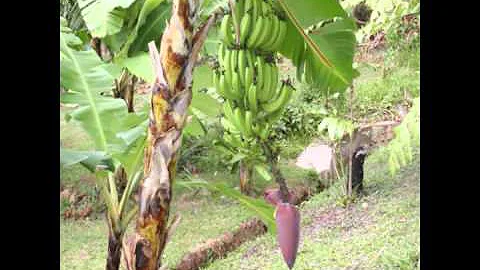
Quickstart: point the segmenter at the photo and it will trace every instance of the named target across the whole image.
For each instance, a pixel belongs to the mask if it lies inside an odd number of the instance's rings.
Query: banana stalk
[[[201,47],[206,39],[207,33],[214,21],[216,14],[211,15],[207,22],[194,33],[193,25],[198,13],[198,1],[173,0],[172,15],[162,37],[159,54],[154,42],[149,43],[150,56],[153,62],[156,80],[152,86],[151,105],[147,140],[144,159],[144,177],[141,181],[139,192],[139,208],[135,233],[124,242],[124,252],[127,269],[132,270],[157,270],[161,264],[161,256],[166,244],[169,233],[167,224],[169,217],[173,181],[175,176],[177,156],[181,143],[182,131],[185,126],[189,107],[192,96],[191,88],[194,65]]]
[[[251,182],[252,178],[253,170],[246,162],[242,160],[240,163],[239,171],[240,177],[240,189],[242,193],[246,195],[250,195],[252,191],[252,186],[253,186]]]

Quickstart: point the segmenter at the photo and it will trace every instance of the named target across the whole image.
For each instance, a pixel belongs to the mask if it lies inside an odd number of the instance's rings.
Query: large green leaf
[[[119,59],[116,64],[122,67],[127,68],[129,72],[142,79],[149,83],[153,83],[155,76],[153,70],[152,62],[150,57],[148,53],[142,52],[135,56],[123,59]]]
[[[97,37],[101,38],[119,32],[122,27],[126,13],[125,9],[129,7],[135,0],[77,0],[82,13],[83,18],[93,37]]]
[[[76,32],[84,28],[85,28],[85,23],[83,20],[79,6],[77,1],[75,0],[61,0],[60,3],[60,12],[61,16],[65,18],[68,22],[68,26],[74,31]]]
[[[280,4],[283,8],[282,2],[287,6],[289,11],[293,14],[302,28],[304,29],[323,20],[330,19],[334,17],[347,17],[347,14],[336,0],[304,0],[300,1],[296,0],[279,0]]]
[[[205,135],[205,133],[202,128],[202,124],[198,118],[194,115],[192,115],[192,117],[191,122],[188,123],[184,129],[184,134],[188,136],[200,136]]]
[[[83,45],[83,43],[81,39],[76,36],[70,28],[68,28],[68,23],[66,19],[62,17],[60,17],[60,31],[62,32],[66,42],[69,46],[73,47],[78,48]]]
[[[119,139],[114,146],[111,147],[113,157],[120,161],[126,171],[130,180],[139,171],[142,169],[144,148],[147,135],[148,119],[148,114],[149,108],[148,103],[145,103],[141,110],[134,113],[130,113],[121,120],[116,137]]]
[[[200,12],[200,16],[203,20],[204,19],[208,17],[213,13],[222,7],[225,11],[228,7],[229,1],[227,0],[205,0],[201,3]]]
[[[70,91],[66,95],[62,95],[61,102],[79,104],[78,108],[68,115],[67,120],[72,118],[80,122],[82,126],[94,141],[97,150],[102,151],[107,151],[110,144],[117,140],[116,135],[121,120],[127,113],[126,105],[122,100],[103,96],[100,94],[111,90],[114,78],[118,76],[118,69],[112,65],[103,63],[93,50],[82,51],[78,51],[70,47],[65,40],[64,33],[60,32],[60,48],[62,56],[60,63],[60,82],[62,86]]]
[[[141,51],[148,52],[148,42],[154,41],[158,44],[160,43],[160,39],[163,33],[167,21],[170,17],[171,13],[171,2],[164,1],[160,3],[148,13],[148,16],[144,18],[144,22],[139,28],[135,30],[135,37],[132,42],[127,49],[128,49],[128,54],[131,55]],[[143,14],[147,14],[145,10]]]
[[[215,121],[217,116],[221,113],[221,105],[218,100],[212,97],[211,93],[216,91],[209,91],[213,85],[212,77],[213,75],[212,70],[206,65],[201,65],[203,66],[196,67],[194,71],[194,76],[192,88],[192,100],[191,105],[189,108],[189,114],[193,116],[191,122],[186,126],[184,130],[187,135],[198,136],[206,134],[201,126],[205,124],[210,124]]]
[[[208,93],[208,89],[214,87],[213,80],[213,71],[207,65],[203,65],[195,68],[193,77],[193,81],[192,90],[193,94],[191,106],[192,107],[211,117],[216,117],[221,111],[221,104]]]
[[[113,156],[120,161],[129,177],[130,178],[134,176],[136,172],[140,171],[143,167],[144,151],[146,140],[146,136],[141,135],[134,142],[130,143],[128,147],[125,151],[121,152],[114,153]]]
[[[279,0],[278,2],[286,14],[289,20],[286,39],[290,42],[285,42],[279,51],[287,57],[293,60],[300,72],[305,74],[301,77],[311,84],[323,90],[329,87],[338,90],[344,90],[351,83],[354,74],[352,65],[355,46],[355,40],[354,31],[356,27],[354,23],[347,15],[338,2],[334,0],[320,0],[322,1],[310,0],[301,1],[293,0]],[[307,35],[306,29],[321,22],[331,19],[331,23],[325,23]],[[304,57],[297,57],[300,53]],[[298,41],[303,40],[304,44]]]
[[[130,31],[125,43],[122,48],[120,52],[118,57],[122,58],[127,57],[130,47],[137,37],[140,29],[144,24],[151,13],[156,10],[156,8],[165,0],[145,0],[141,8],[136,21],[135,27]],[[168,5],[163,5],[160,9],[164,8],[168,8]]]
[[[214,27],[209,30],[209,31],[206,39],[202,48],[202,54],[208,55],[211,56],[217,56],[218,50],[218,48],[221,43],[221,41],[218,34],[219,28],[220,27]]]
[[[256,164],[254,167],[257,172],[261,175],[263,179],[267,181],[271,181],[272,179],[272,177],[267,167],[268,166],[266,166],[262,164]]]
[[[105,165],[108,169],[113,170],[113,163],[110,156],[108,156],[105,152],[93,151],[78,151],[62,148],[60,148],[60,164],[65,167],[80,163],[91,172],[95,172],[97,165]]]
[[[212,191],[219,192],[224,195],[240,203],[241,204],[253,213],[259,216],[260,219],[267,225],[269,233],[276,235],[276,224],[274,218],[274,213],[275,209],[264,201],[260,199],[256,199],[242,194],[237,190],[226,185],[222,183],[213,183],[201,180],[196,180],[194,181],[180,181],[175,183],[188,187],[204,187]]]

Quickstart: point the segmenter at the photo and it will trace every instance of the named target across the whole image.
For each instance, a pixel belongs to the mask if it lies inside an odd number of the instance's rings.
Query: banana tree
[[[61,66],[60,83],[67,91],[61,95],[61,103],[75,104],[79,106],[67,115],[67,120],[78,121],[94,142],[96,151],[73,151],[66,149],[60,149],[61,161],[66,165],[80,163],[96,175],[97,185],[100,189],[102,198],[107,206],[107,218],[109,230],[107,269],[119,269],[121,240],[129,222],[133,217],[137,207],[129,201],[132,193],[141,175],[140,167],[143,150],[142,144],[143,138],[142,129],[130,129],[134,126],[139,126],[145,112],[141,112],[134,114],[128,114],[126,104],[120,100],[102,96],[100,93],[111,88],[114,78],[118,76],[120,72],[119,68],[111,64],[104,63],[93,50],[82,50],[79,46],[81,42],[66,25],[66,21],[61,17],[60,46],[60,62]],[[117,183],[122,182],[127,183],[123,190],[118,190]]]
[[[279,240],[285,260],[290,268],[293,267],[298,241],[298,211],[288,203],[288,190],[285,179],[278,166],[279,150],[273,148],[268,137],[270,126],[280,115],[290,96],[292,85],[289,79],[282,81],[281,87],[277,91],[278,73],[275,63],[277,52],[290,59],[297,68],[297,79],[314,87],[321,91],[332,90],[342,93],[351,83],[356,74],[352,67],[355,40],[354,31],[356,26],[353,20],[349,18],[337,1],[329,0],[320,1],[310,0],[303,1],[285,0],[271,1],[238,0],[229,2],[229,13],[224,18],[220,26],[220,34],[222,42],[218,50],[219,67],[214,78],[219,93],[225,98],[224,111],[226,119],[240,131],[240,142],[253,137],[262,148],[274,180],[279,184],[278,201],[274,202],[277,207],[277,225],[286,229],[289,233],[287,244],[284,235],[279,235]],[[229,130],[229,124],[224,124],[225,130]],[[294,249],[284,250],[285,245]]]
[[[208,20],[196,29],[194,27],[198,18],[199,5],[196,1],[177,0],[173,2],[171,17],[162,37],[159,53],[154,42],[149,42],[150,57],[153,63],[155,78],[152,88],[147,140],[144,161],[144,176],[141,182],[139,208],[135,233],[129,239],[125,253],[126,262],[128,269],[157,269],[161,264],[161,255],[164,249],[169,232],[167,224],[169,216],[173,181],[175,175],[177,156],[181,143],[181,135],[185,126],[192,97],[192,86],[193,72],[199,52],[202,47],[209,29],[216,17],[212,14]]]
[[[106,43],[118,49],[118,59],[114,57],[112,66],[102,62],[95,65],[89,64],[83,69],[79,68],[82,61],[70,61],[72,66],[83,72],[102,73],[102,79],[115,79],[120,75],[119,65],[136,74],[143,75],[146,80],[153,80],[151,105],[148,124],[148,137],[145,151],[144,172],[140,193],[139,214],[135,235],[130,239],[125,255],[129,269],[155,269],[161,264],[159,258],[163,251],[169,231],[167,225],[171,195],[171,186],[175,173],[175,167],[178,149],[181,143],[181,135],[186,123],[187,110],[191,101],[191,83],[195,61],[205,39],[208,28],[212,25],[214,17],[209,14],[220,1],[209,1],[210,6],[201,10],[195,1],[176,0],[173,5],[170,22],[162,38],[160,54],[153,43],[149,45],[150,57],[154,61],[155,72],[150,72],[145,63],[148,57],[145,53],[131,54],[131,48],[147,48],[136,42],[141,39],[121,31],[124,19],[121,15],[141,7],[131,1],[119,1],[120,3],[108,1],[95,1],[89,4],[84,1],[84,20],[94,36],[103,36]],[[287,14],[290,21],[286,33],[294,39],[300,37],[303,45],[293,48],[283,48],[280,52],[290,58],[295,58],[299,73],[299,77],[311,82],[326,82],[340,88],[348,84],[350,71],[347,41],[351,31],[345,18],[329,24],[319,32],[312,31],[308,36],[301,23],[308,25],[314,24],[319,21],[301,22],[295,19],[295,8],[299,5],[293,1],[279,1],[280,7]],[[84,101],[69,93],[64,100],[83,105],[82,111],[77,113],[76,120],[86,120],[85,129],[99,128],[104,121],[102,114],[108,107],[110,111],[116,111],[102,99],[92,93],[98,94],[109,89],[105,85],[101,87],[94,85],[84,92]],[[111,146],[115,146],[115,140],[122,140],[123,145],[130,145],[141,140],[143,129],[137,126],[116,136],[106,136],[114,132],[116,124],[113,120],[109,128],[99,132],[96,139],[100,151],[109,152]],[[106,198],[116,198],[114,183],[111,172],[100,171],[96,174],[102,179],[107,178],[104,193]],[[326,20],[338,15],[339,11],[330,1],[322,1],[321,6],[330,12],[322,12]],[[193,23],[199,18],[209,17],[208,21],[194,33]],[[80,87],[73,81],[68,89],[85,88],[92,76],[85,76]],[[114,199],[107,201],[114,207],[109,207],[109,213],[123,213],[114,209],[116,204]],[[111,241],[116,262],[118,241]],[[321,75],[322,80],[315,80],[311,74],[317,73]],[[332,44],[336,43],[344,51],[339,53]],[[151,37],[144,35],[143,41],[149,41],[159,36]],[[119,153],[118,149],[127,149],[131,151],[132,147],[112,147]],[[113,214],[110,223],[123,215]],[[309,13],[307,17],[313,17],[317,20],[319,15]],[[95,17],[105,18],[99,23],[95,23]],[[318,49],[317,39],[322,45],[323,52]],[[155,1],[140,1],[145,5]],[[71,59],[72,53],[62,53],[68,55],[67,59]],[[152,28],[148,23],[140,27]],[[72,79],[72,75],[65,72],[66,77]],[[317,2],[303,1],[320,6]],[[121,155],[111,155],[119,160]],[[110,104],[121,105],[110,100]],[[140,155],[132,155],[138,160]],[[106,139],[115,138],[110,142]],[[109,167],[99,166],[100,169]],[[125,121],[131,125],[132,121]]]

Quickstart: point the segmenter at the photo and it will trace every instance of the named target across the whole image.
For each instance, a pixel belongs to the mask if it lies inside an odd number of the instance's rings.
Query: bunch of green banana
[[[267,139],[272,121],[280,115],[291,94],[291,87],[287,87],[284,82],[279,89],[279,72],[273,57],[285,37],[287,29],[287,23],[279,19],[270,4],[263,0],[236,0],[232,12],[225,15],[221,23],[220,32],[222,43],[219,47],[218,52],[219,69],[214,74],[214,84],[219,94],[225,99],[224,106],[225,119],[221,119],[225,130],[231,134],[239,134],[244,138],[260,137],[263,141]],[[239,37],[236,37],[235,27],[238,27]]]
[[[223,98],[243,102],[247,92],[254,83],[255,72],[254,53],[248,50],[226,49],[221,45],[219,48],[218,56],[220,67],[218,71],[214,73],[214,79],[213,77],[214,84],[218,92]]]
[[[285,21],[278,18],[270,4],[262,0],[237,0],[235,5],[233,14],[229,14],[225,15],[221,23],[220,29],[220,33],[223,43],[229,46],[246,47],[252,49],[258,49],[264,51],[276,51],[284,39],[287,31],[287,25]],[[239,38],[238,38],[239,44],[236,44],[236,27],[238,27]]]
[[[285,37],[287,26],[286,22],[280,19],[274,14],[269,5],[262,1],[258,0],[251,0],[255,2],[260,1],[264,7],[265,6],[270,7],[263,10],[255,19],[255,23],[249,35],[246,39],[246,46],[253,49],[253,48],[265,51],[275,51],[278,49]]]

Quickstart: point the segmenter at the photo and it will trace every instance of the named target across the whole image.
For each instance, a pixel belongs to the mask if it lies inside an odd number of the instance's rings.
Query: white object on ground
[[[315,170],[319,174],[326,172],[330,172],[332,168],[332,163],[334,158],[333,155],[333,150],[330,146],[323,144],[312,144],[306,148],[298,157],[296,162],[296,166],[306,169],[311,169]]]

